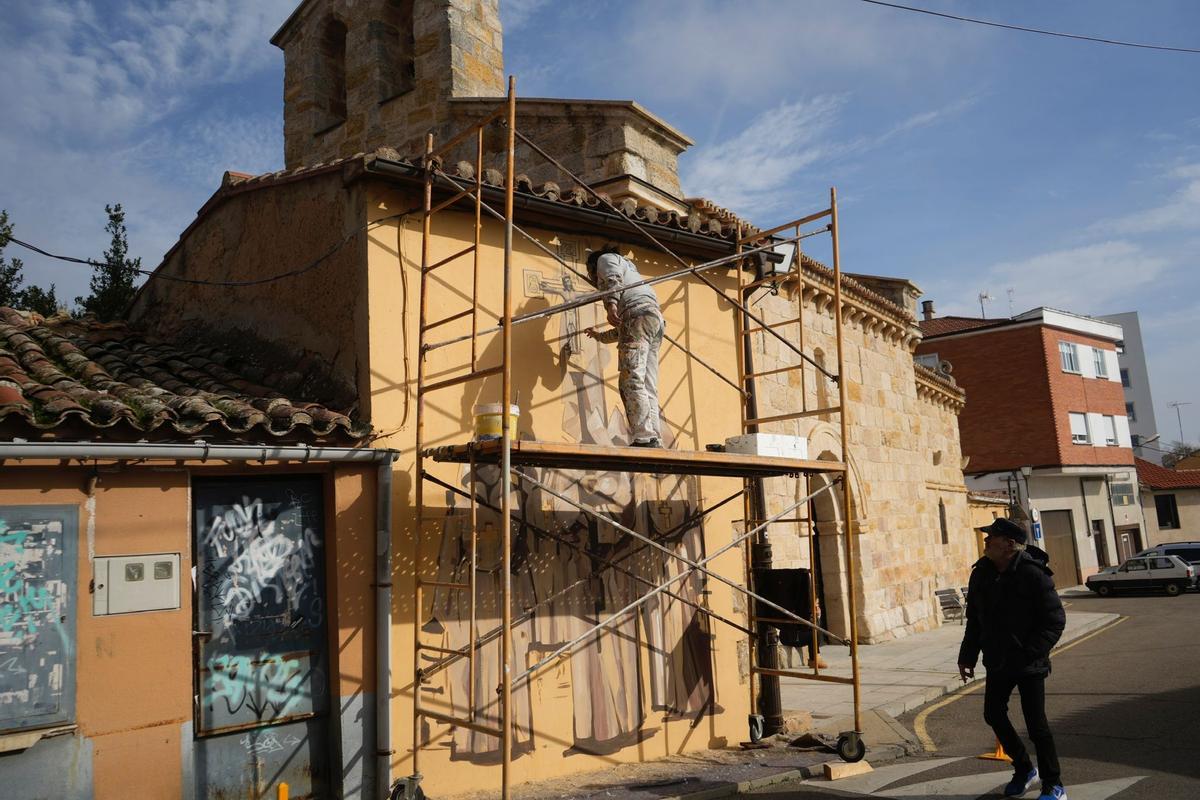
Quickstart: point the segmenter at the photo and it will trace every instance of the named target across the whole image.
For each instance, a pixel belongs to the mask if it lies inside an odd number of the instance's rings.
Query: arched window
[[[347,115],[346,64],[346,51],[347,29],[344,23],[331,17],[324,25],[320,42],[318,79],[316,87],[317,105],[321,112],[317,120],[316,131],[318,133],[345,122]]]
[[[413,0],[386,0],[383,6],[381,21],[371,24],[371,35],[376,55],[377,68],[379,72],[379,99],[381,103],[408,92],[415,88],[415,50],[413,8]]]

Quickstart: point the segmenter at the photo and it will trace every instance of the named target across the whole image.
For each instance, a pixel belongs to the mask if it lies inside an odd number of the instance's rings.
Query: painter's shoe
[[[657,438],[644,441],[635,441],[631,442],[631,447],[648,448],[662,448],[661,440]]]
[[[1016,771],[1013,777],[1003,790],[1003,795],[1007,797],[1017,797],[1023,795],[1038,780],[1038,770],[1034,767],[1032,767],[1026,772],[1020,770]],[[1049,795],[1044,795],[1038,800],[1044,800]]]
[[[1068,800],[1067,793],[1062,785],[1056,785],[1046,788],[1045,786],[1038,800]]]

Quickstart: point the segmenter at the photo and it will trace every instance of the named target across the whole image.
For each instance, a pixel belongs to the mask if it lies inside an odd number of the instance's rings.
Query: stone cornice
[[[961,412],[965,405],[966,399],[966,394],[952,379],[923,365],[914,362],[914,375],[918,397],[951,410],[956,414]]]

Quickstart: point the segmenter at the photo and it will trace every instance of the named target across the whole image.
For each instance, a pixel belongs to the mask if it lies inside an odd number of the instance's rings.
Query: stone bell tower
[[[387,145],[412,154],[423,150],[420,139],[428,130],[445,131],[451,124],[451,98],[498,97],[504,94],[503,49],[498,0],[303,0],[271,40],[285,55],[284,108],[285,166],[290,169],[372,150]]]

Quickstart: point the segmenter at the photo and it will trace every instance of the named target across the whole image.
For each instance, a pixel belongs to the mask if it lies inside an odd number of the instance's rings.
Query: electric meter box
[[[105,615],[175,609],[180,608],[180,553],[175,553],[100,557],[94,559],[93,615]]]

